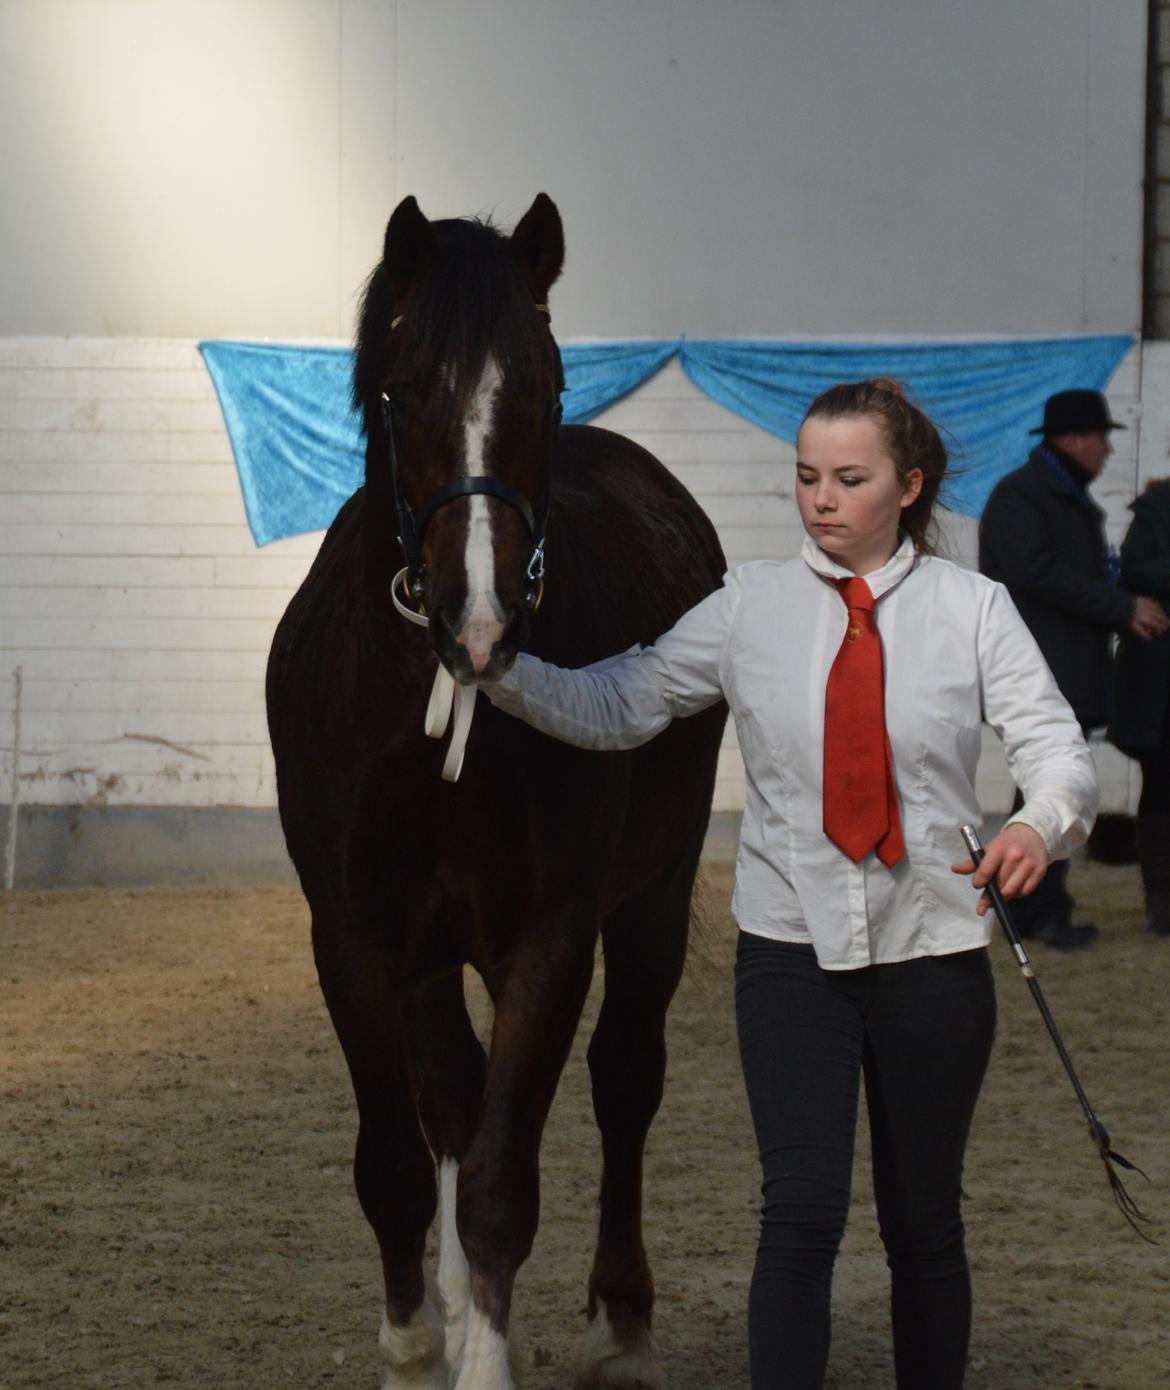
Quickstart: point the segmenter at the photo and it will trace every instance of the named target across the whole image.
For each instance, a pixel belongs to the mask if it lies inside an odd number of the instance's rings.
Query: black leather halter
[[[393,402],[386,393],[381,393],[382,411],[398,526],[398,537],[407,567],[410,592],[415,599],[421,597],[424,569],[421,548],[427,526],[437,510],[462,496],[483,495],[493,497],[512,507],[522,515],[533,541],[533,549],[526,572],[529,579],[536,581],[544,576],[543,551],[549,504],[549,486],[547,482],[540,505],[534,510],[526,497],[510,484],[489,475],[476,475],[460,478],[438,489],[428,497],[416,515],[401,492],[393,427]],[[560,420],[561,405],[557,402],[554,436]]]
[[[540,504],[534,509],[526,497],[510,484],[489,475],[476,475],[460,478],[438,489],[427,498],[416,516],[401,491],[393,425],[393,399],[385,392],[381,392],[381,405],[398,527],[398,536],[408,572],[407,579],[410,595],[417,603],[422,597],[425,568],[421,548],[427,525],[439,509],[460,497],[478,495],[493,497],[512,507],[521,514],[530,532],[533,548],[525,573],[533,586],[527,597],[529,607],[536,606],[544,573],[544,542],[549,509],[551,466],[546,470],[546,485]],[[562,411],[559,392],[564,389],[563,373],[557,353],[558,396],[554,407],[553,438],[558,434]],[[548,313],[547,306],[537,305],[538,312]],[[402,320],[395,319],[392,329]]]

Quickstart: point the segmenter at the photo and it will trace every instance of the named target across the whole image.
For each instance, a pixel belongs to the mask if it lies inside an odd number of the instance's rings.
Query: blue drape
[[[219,398],[239,474],[248,521],[257,545],[327,526],[364,477],[364,447],[361,417],[351,407],[352,351],[347,348],[311,348],[207,340],[199,345]],[[677,351],[678,341],[562,345],[567,390],[564,399],[564,419],[572,424],[589,420],[654,374]]]
[[[691,382],[722,405],[780,437],[793,441],[809,401],[828,385],[883,374],[908,382],[921,406],[946,429],[958,469],[944,496],[948,506],[977,517],[996,478],[1022,462],[1030,445],[1028,430],[1040,422],[1045,397],[1071,385],[1103,390],[1131,343],[1130,336],[1112,336],[960,343],[822,344],[735,340],[675,340],[561,345],[566,377],[565,420],[587,421],[649,378],[676,352]],[[351,350],[208,341],[199,345],[220,401],[238,469],[249,523],[257,544],[328,526],[343,502],[361,482],[365,463],[360,420],[350,405]]]
[[[227,342],[203,342],[199,347],[217,392],[237,466],[250,529],[258,545],[304,532],[325,529],[364,477],[364,456],[360,417],[351,407],[353,353],[348,348],[309,348]]]
[[[978,518],[997,478],[1023,463],[1031,443],[1028,431],[1041,422],[1046,397],[1071,386],[1103,390],[1134,340],[1127,335],[960,343],[808,344],[730,340],[681,343],[680,362],[691,381],[702,391],[738,415],[793,443],[806,409],[815,396],[834,384],[883,375],[908,383],[918,404],[945,431],[953,472],[942,495],[947,507]]]
[[[560,345],[567,390],[563,400],[565,422],[584,423],[653,376],[678,351],[678,340]]]

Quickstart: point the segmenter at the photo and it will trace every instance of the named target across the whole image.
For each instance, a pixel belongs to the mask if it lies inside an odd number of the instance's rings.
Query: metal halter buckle
[[[534,581],[542,579],[545,573],[544,558],[544,539],[542,536],[531,556],[526,572],[527,578]]]

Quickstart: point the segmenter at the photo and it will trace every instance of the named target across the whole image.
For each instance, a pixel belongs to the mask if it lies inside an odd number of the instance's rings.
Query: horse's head
[[[362,309],[355,367],[355,399],[366,415],[368,492],[386,526],[386,545],[401,536],[412,599],[426,607],[434,649],[447,669],[462,683],[503,674],[526,638],[529,612],[539,597],[551,454],[559,416],[560,358],[549,327],[547,297],[563,263],[563,229],[556,206],[542,192],[508,238],[487,224],[466,220],[428,221],[412,196],[398,205],[387,226],[382,261],[369,282]]]

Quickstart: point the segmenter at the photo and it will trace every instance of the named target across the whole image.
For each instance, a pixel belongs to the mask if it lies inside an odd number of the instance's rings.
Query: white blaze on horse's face
[[[495,591],[495,556],[492,524],[488,499],[480,494],[469,498],[470,507],[465,555],[466,583],[466,601],[456,628],[457,639],[467,650],[474,671],[478,675],[486,668],[494,647],[504,634],[504,613]],[[465,449],[464,476],[482,475],[488,471],[484,462],[486,443],[492,432],[496,400],[503,380],[496,361],[489,356],[480,380],[472,396],[464,421]]]

